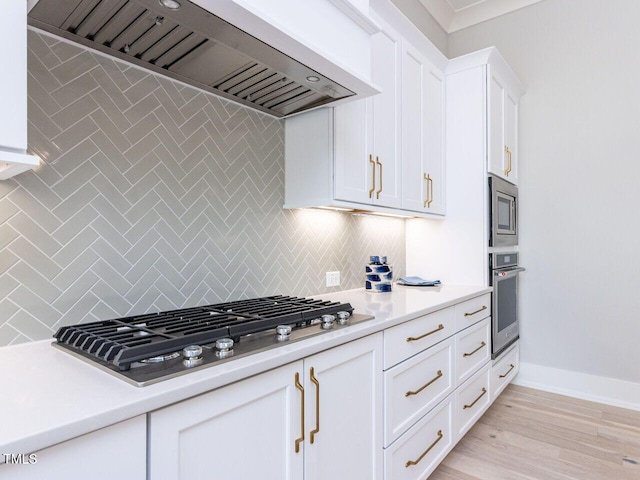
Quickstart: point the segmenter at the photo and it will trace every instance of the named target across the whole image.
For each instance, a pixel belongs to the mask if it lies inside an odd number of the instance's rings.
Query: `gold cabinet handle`
[[[467,313],[464,314],[464,317],[472,316],[487,309],[488,307],[485,305],[484,304],[481,308],[473,312]]]
[[[486,346],[486,342],[482,341],[480,346],[476,349],[469,353],[465,353],[464,352],[463,357],[468,357],[473,355],[479,351],[484,347]]]
[[[423,208],[426,208],[429,198],[429,178],[428,174],[424,173],[423,176],[424,181],[425,179],[425,199],[423,203]]]
[[[421,454],[417,460],[413,461],[407,461],[405,465],[406,468],[410,467],[408,466],[416,465],[428,454],[430,450],[434,448],[437,443],[443,438],[443,434],[441,429],[437,433],[438,438]]]
[[[512,153],[509,148],[505,144],[505,153],[507,153],[507,167],[505,170],[505,175],[508,176],[512,169]]]
[[[499,375],[499,378],[504,378],[515,368],[514,364],[510,364],[510,367],[508,371],[503,374]]]
[[[313,444],[315,435],[320,431],[320,389],[319,382],[315,375],[314,367],[311,367],[310,372],[310,378],[311,382],[315,385],[316,389],[316,410],[315,415],[316,425],[315,429],[310,432],[310,443]]]
[[[438,332],[439,331],[444,329],[445,328],[443,324],[439,324],[439,326],[435,329],[422,335],[418,337],[408,337],[406,340],[407,342],[416,341],[421,339]]]
[[[299,379],[299,374],[297,371],[295,374],[295,385],[297,389],[301,392],[301,436],[295,440],[295,453],[299,453],[300,449],[300,443],[304,441],[305,425],[305,401],[304,388]]]
[[[429,177],[428,179],[429,185],[429,200],[427,204],[427,207],[430,208],[430,206],[433,201],[433,179]]]
[[[379,167],[380,173],[380,186],[379,190],[376,191],[376,199],[379,199],[379,196],[382,191],[383,187],[383,179],[382,166],[382,162],[379,161],[379,157],[377,155],[376,157],[376,163]]]
[[[369,191],[369,198],[372,198],[373,192],[375,191],[376,187],[376,165],[371,154],[369,156],[369,163],[372,164],[372,187]]]
[[[487,392],[486,388],[483,387],[482,389],[482,393],[470,404],[468,405],[464,405],[463,408],[464,409],[472,408]]]
[[[422,391],[443,376],[442,370],[438,370],[436,376],[431,380],[427,383],[415,391],[409,391],[405,393],[405,397],[409,397],[410,396],[419,394]]]

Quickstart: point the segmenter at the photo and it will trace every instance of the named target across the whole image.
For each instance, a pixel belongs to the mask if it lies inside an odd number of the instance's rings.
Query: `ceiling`
[[[448,34],[476,24],[527,6],[543,0],[419,0]]]

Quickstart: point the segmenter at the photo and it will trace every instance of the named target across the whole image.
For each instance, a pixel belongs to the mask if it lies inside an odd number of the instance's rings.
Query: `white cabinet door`
[[[318,354],[305,360],[306,425],[308,434],[305,440],[305,480],[366,479],[376,480],[382,478],[382,408],[381,404],[382,390],[382,367],[381,362],[382,334],[378,333]]]
[[[428,213],[445,214],[445,176],[444,133],[444,74],[437,69],[417,50],[405,43],[402,60],[402,175],[403,209]]]
[[[518,178],[517,157],[517,121],[518,99],[509,89],[507,84],[499,74],[489,67],[488,90],[488,133],[489,139],[488,172],[498,176],[517,185]]]
[[[3,72],[0,76],[0,150],[5,149],[10,151],[23,152],[27,149],[27,27],[26,18],[27,6],[25,1],[11,1],[4,4],[3,13],[0,17],[0,44],[4,47],[0,48],[0,62],[4,65]]]
[[[400,39],[389,27],[372,37],[372,79],[384,92],[369,99],[346,103],[335,108],[335,199],[397,208],[401,206],[400,186],[399,110],[400,100]]]
[[[302,362],[300,361],[247,379],[162,409],[149,414],[149,480],[200,479],[218,477],[233,480],[259,479],[264,480],[300,480],[303,474],[303,443],[299,441],[296,453],[296,440],[302,438],[302,389],[295,386],[296,373],[302,386]]]
[[[146,415],[141,415],[101,429],[39,451],[32,454],[25,454],[24,464],[10,463],[0,464],[0,478],[15,480],[79,480],[90,479],[94,480],[131,479],[146,479]]]

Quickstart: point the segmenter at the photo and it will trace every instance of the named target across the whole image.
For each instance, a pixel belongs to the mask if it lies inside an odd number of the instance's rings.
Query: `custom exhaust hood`
[[[377,93],[376,88],[361,78],[346,87],[344,79],[339,83],[240,29],[191,1],[182,0],[40,0],[28,12],[28,21],[30,25],[137,65],[278,117],[283,117],[349,97],[365,96]]]

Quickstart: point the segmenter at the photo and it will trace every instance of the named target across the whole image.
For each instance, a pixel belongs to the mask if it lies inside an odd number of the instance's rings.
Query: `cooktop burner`
[[[316,299],[280,296],[258,298],[108,320],[63,327],[56,332],[54,345],[123,378],[136,386],[142,386],[179,375],[200,367],[254,353],[337,328],[342,328],[374,317],[354,314],[350,304]]]

